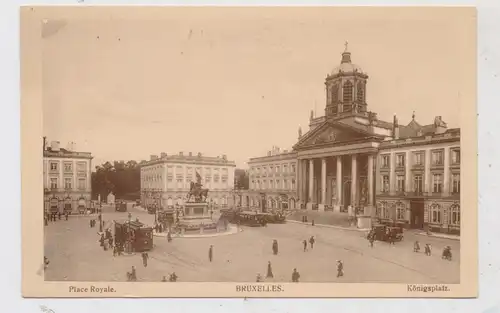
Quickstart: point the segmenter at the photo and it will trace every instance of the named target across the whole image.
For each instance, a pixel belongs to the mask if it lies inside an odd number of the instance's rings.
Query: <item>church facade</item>
[[[293,209],[346,212],[348,207],[356,208],[356,214],[379,219],[384,222],[396,223],[408,228],[429,229],[443,232],[458,233],[460,229],[460,128],[449,129],[440,116],[436,116],[432,123],[424,125],[418,123],[414,113],[408,125],[400,124],[396,115],[391,122],[379,120],[376,113],[368,111],[366,96],[368,76],[360,67],[351,62],[351,53],[346,50],[342,55],[341,63],[326,78],[326,104],[324,116],[316,117],[311,113],[309,129],[304,135],[300,128],[297,142],[291,151],[270,153],[266,156],[250,159],[250,189],[247,196],[247,205],[267,209],[269,203],[283,203],[276,194],[286,194],[286,207]],[[281,162],[294,164],[294,172],[286,181],[294,181],[294,188],[282,183],[276,184],[276,165]],[[275,200],[267,201],[268,194]]]

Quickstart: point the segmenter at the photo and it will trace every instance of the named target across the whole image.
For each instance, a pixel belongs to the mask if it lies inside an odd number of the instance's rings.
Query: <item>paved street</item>
[[[375,242],[375,247],[371,248],[361,232],[318,227],[292,223],[256,228],[242,227],[243,231],[237,234],[210,238],[193,238],[175,239],[169,244],[165,238],[154,237],[155,249],[149,252],[150,259],[147,268],[143,267],[140,255],[113,257],[112,250],[104,251],[99,245],[97,232],[100,228],[89,228],[90,217],[71,217],[69,221],[60,220],[45,227],[45,253],[51,263],[46,272],[46,280],[85,281],[126,281],[126,272],[135,264],[139,281],[160,281],[163,276],[175,271],[181,281],[253,282],[258,272],[265,278],[268,260],[272,262],[274,278],[266,281],[290,282],[293,268],[297,268],[301,275],[300,282],[388,282],[411,283],[459,283],[459,241],[414,235],[409,232],[405,233],[405,240],[392,246],[384,242]],[[433,256],[413,252],[413,243],[416,239],[420,240],[422,251],[425,242],[433,245]],[[127,219],[127,214],[106,209],[102,217],[106,221]],[[153,224],[154,216],[134,209],[132,215],[149,224]],[[452,262],[441,260],[441,250],[446,245],[451,245],[454,259]],[[307,239],[313,234],[316,238],[316,243],[313,250],[303,252],[302,240]],[[336,259],[344,260],[345,277],[336,278]],[[272,239],[277,239],[279,243],[279,255],[273,255],[271,249]],[[214,259],[211,264],[208,259],[208,248],[210,244],[214,245]]]

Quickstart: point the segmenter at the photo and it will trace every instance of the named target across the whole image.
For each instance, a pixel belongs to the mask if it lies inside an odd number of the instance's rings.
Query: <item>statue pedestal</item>
[[[179,218],[179,223],[182,229],[188,232],[193,232],[193,231],[201,233],[216,228],[216,222],[212,220],[208,211],[208,203],[204,202],[186,202],[184,205],[184,216]]]
[[[371,216],[357,216],[357,228],[362,229],[371,229],[372,225],[372,220]]]

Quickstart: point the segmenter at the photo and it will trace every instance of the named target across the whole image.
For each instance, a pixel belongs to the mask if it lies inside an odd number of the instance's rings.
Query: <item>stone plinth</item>
[[[182,230],[187,233],[192,232],[203,232],[211,230],[215,230],[217,226],[216,222],[212,220],[208,211],[208,203],[204,202],[188,202],[184,204],[184,216],[180,217],[179,223]]]
[[[210,218],[208,210],[208,203],[204,202],[188,202],[184,204],[184,218],[203,218],[205,217]]]
[[[357,228],[362,229],[371,229],[372,220],[371,216],[357,216]]]

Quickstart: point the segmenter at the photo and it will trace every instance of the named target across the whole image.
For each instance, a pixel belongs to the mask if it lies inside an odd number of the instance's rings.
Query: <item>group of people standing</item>
[[[66,221],[67,221],[69,217],[69,213],[67,212],[62,213],[60,212],[54,213],[50,213],[46,212],[44,215],[44,225],[47,226],[49,221],[54,222],[58,220],[61,220],[63,215],[64,215]]]

